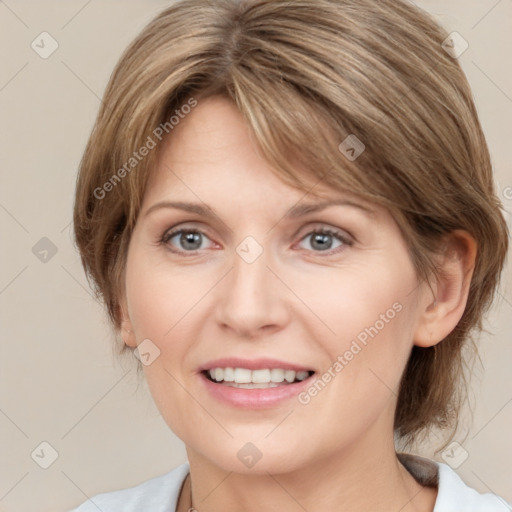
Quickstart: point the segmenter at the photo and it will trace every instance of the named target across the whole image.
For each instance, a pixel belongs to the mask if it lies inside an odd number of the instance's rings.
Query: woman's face
[[[279,180],[256,151],[249,131],[235,106],[222,98],[203,99],[172,131],[145,193],[141,212],[130,243],[126,272],[126,319],[135,336],[126,343],[139,346],[149,388],[159,410],[171,429],[184,441],[189,452],[226,471],[258,473],[288,471],[333,457],[377,449],[392,440],[394,415],[399,382],[424,310],[433,299],[424,285],[419,285],[402,233],[387,211],[317,183],[307,195]],[[209,381],[203,370],[217,367],[239,369],[213,372],[221,382]],[[328,201],[336,202],[321,209],[304,208]],[[315,374],[294,384],[285,379],[303,379],[307,371]],[[243,383],[262,380],[255,390]],[[232,379],[243,382],[236,388]]]

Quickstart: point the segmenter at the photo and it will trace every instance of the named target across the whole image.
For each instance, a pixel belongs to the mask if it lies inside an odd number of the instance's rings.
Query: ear
[[[119,305],[121,317],[121,335],[125,344],[130,347],[135,348],[137,347],[137,344],[134,332],[133,331],[133,327],[128,314],[128,309],[126,301],[124,295],[120,300]]]
[[[467,302],[470,284],[474,269],[477,250],[477,244],[473,237],[465,231],[455,230],[445,237],[444,251],[440,256],[438,277],[434,277],[431,287],[432,293],[424,301],[423,310],[416,329],[414,339],[414,344],[421,347],[429,347],[438,343],[451,333],[463,315]]]

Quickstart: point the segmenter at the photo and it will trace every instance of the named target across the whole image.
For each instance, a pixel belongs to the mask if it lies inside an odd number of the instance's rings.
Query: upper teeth
[[[307,378],[309,374],[308,371],[298,371],[278,369],[279,368],[253,370],[242,368],[211,368],[209,372],[210,377],[218,382],[222,381],[240,383],[270,383],[268,382],[280,383],[286,380],[289,384],[297,380],[301,381]]]

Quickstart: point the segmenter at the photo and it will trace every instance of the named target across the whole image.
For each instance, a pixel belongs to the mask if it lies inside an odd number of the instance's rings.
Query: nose
[[[286,302],[289,298],[289,293],[284,285],[277,277],[274,269],[269,268],[266,250],[254,262],[250,263],[234,251],[232,267],[222,282],[222,286],[216,289],[216,319],[221,328],[230,330],[240,337],[251,338],[256,338],[262,335],[268,335],[285,327],[289,320],[290,309]]]

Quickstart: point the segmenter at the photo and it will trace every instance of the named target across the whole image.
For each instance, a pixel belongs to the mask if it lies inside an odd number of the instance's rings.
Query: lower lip
[[[224,403],[238,408],[255,409],[270,408],[294,397],[310,385],[315,374],[312,375],[302,381],[270,388],[258,388],[254,389],[238,388],[216,383],[210,380],[202,372],[199,375],[209,393],[218,400]]]

